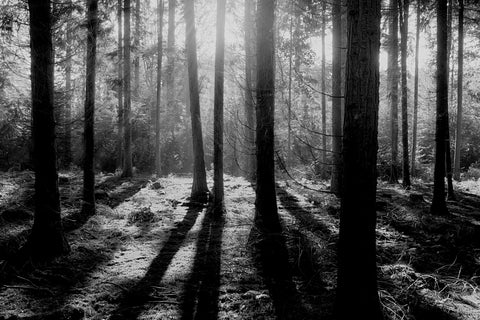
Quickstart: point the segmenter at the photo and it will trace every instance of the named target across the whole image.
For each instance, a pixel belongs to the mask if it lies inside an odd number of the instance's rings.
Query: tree
[[[341,59],[342,55],[342,4],[341,0],[335,0],[332,6],[332,82],[332,141],[333,167],[331,179],[331,191],[337,195],[340,195],[342,176],[342,158],[341,154],[342,150],[342,133],[343,135],[342,121],[342,63]]]
[[[140,43],[140,16],[141,4],[140,0],[135,0],[135,30],[134,41],[133,48],[134,46],[135,57],[133,62],[134,70],[134,84],[133,93],[134,97],[138,98],[139,94],[140,72],[140,59],[139,55]]]
[[[275,78],[274,69],[275,64],[274,59],[274,22],[275,0],[263,0],[258,2],[256,18],[257,34],[256,50],[257,54],[257,83],[256,130],[256,150],[257,164],[256,185],[255,218],[256,223],[263,231],[270,232],[278,232],[280,229],[280,223],[277,210],[275,184],[274,143]]]
[[[245,170],[247,179],[254,181],[255,179],[256,164],[255,159],[255,118],[254,75],[255,55],[254,14],[255,0],[245,0],[244,26],[245,32],[245,106],[244,108],[246,125],[245,126],[246,163]]]
[[[33,162],[35,173],[35,211],[33,227],[26,246],[27,251],[36,260],[48,259],[69,252],[69,246],[63,232],[59,195],[55,133],[54,104],[54,68],[52,38],[52,27],[51,4],[50,0],[29,0],[28,5],[30,17],[31,78],[32,117]]]
[[[217,214],[221,214],[224,209],[224,195],[223,172],[223,117],[224,113],[223,109],[224,101],[224,58],[225,36],[225,22],[226,0],[217,0],[217,27],[216,44],[215,67],[215,81],[214,104],[214,174],[213,201],[214,209]]]
[[[175,100],[174,85],[175,77],[174,79],[175,63],[175,22],[176,0],[169,0],[168,13],[168,21],[167,48],[166,52],[167,56],[166,77],[166,87],[167,111],[169,115],[174,114],[174,109],[176,106]],[[173,123],[170,127],[173,136],[175,126],[174,124],[177,119],[169,119]]]
[[[131,69],[130,60],[131,62],[130,53],[130,15],[131,9],[130,0],[124,0],[124,72],[123,80],[124,82],[123,89],[124,87],[124,106],[123,110],[124,130],[124,144],[123,148],[124,158],[124,164],[122,176],[125,177],[130,177],[133,175],[131,141],[132,143],[131,130]]]
[[[194,158],[193,171],[193,181],[191,195],[191,200],[206,201],[208,192],[206,177],[201,120],[199,95],[196,38],[194,4],[193,0],[185,0],[185,5],[184,14],[186,26],[186,42],[187,64],[189,82],[191,125],[192,131],[193,153]]]
[[[387,74],[389,86],[390,104],[391,146],[391,164],[390,183],[398,183],[398,84],[399,80],[398,59],[398,42],[399,44],[398,35],[398,7],[399,3],[398,0],[390,0],[390,18],[389,31],[390,33],[388,57],[388,65]]]
[[[436,85],[436,114],[435,151],[434,186],[432,203],[431,208],[431,213],[438,215],[448,215],[448,211],[445,198],[445,165],[446,161],[445,142],[447,135],[448,115],[448,69],[447,65],[448,61],[447,48],[447,9],[446,0],[437,0],[437,49],[436,62],[437,66]]]
[[[458,23],[458,76],[457,99],[457,114],[456,137],[455,147],[454,168],[454,177],[456,180],[460,180],[460,165],[462,142],[463,116],[463,64],[464,30],[463,32],[464,26],[463,27],[464,17],[464,4],[463,0],[459,0]]]
[[[155,121],[155,168],[157,176],[161,176],[162,172],[161,161],[161,142],[160,138],[161,106],[161,84],[163,49],[163,21],[164,5],[163,0],[157,0],[158,11],[157,52],[157,77],[156,98]]]
[[[326,17],[326,1],[323,1],[322,10],[322,16],[321,39],[322,46],[321,69],[321,91],[324,93],[326,92],[326,60],[325,39]],[[322,161],[324,166],[327,162],[327,158],[326,154],[327,150],[327,142],[326,119],[326,95],[322,94],[321,101],[322,123]]]
[[[71,136],[72,126],[71,127],[72,119],[72,92],[73,94],[72,85],[72,54],[73,56],[72,47],[73,38],[72,35],[72,25],[68,19],[66,26],[66,56],[65,79],[66,102],[65,109],[65,132],[64,155],[63,164],[66,168],[70,167],[72,160]],[[71,13],[69,16],[71,17]]]
[[[446,164],[447,190],[447,198],[450,200],[454,200],[456,199],[453,186],[453,175],[451,155],[450,136],[450,125],[448,108],[447,106],[446,121],[446,137],[445,142]],[[453,0],[448,0],[447,15],[447,79],[451,78],[450,77],[450,60],[452,44],[452,22],[453,4]],[[453,87],[453,71],[452,73],[452,89]]]
[[[402,98],[402,137],[403,157],[402,165],[403,181],[402,183],[405,188],[410,188],[411,184],[410,178],[409,163],[408,129],[408,96],[407,73],[408,28],[409,8],[409,0],[402,0],[403,7],[401,10],[401,22],[400,20],[401,28],[401,76]]]
[[[415,57],[414,85],[414,98],[413,113],[412,136],[412,143],[411,166],[411,171],[412,175],[415,175],[416,161],[417,134],[418,120],[418,98],[419,76],[419,55],[420,33],[420,18],[421,10],[420,1],[417,1],[416,20],[416,34]]]
[[[336,311],[338,319],[383,319],[377,289],[375,228],[376,222],[376,173],[379,91],[380,6],[381,0],[348,1],[348,39],[346,72],[345,115],[343,146],[343,188],[341,204],[340,227],[338,255],[338,270]],[[362,291],[352,299],[352,291]],[[360,255],[362,260],[357,260]]]
[[[118,152],[117,167],[123,169],[123,151],[123,142],[124,138],[123,117],[123,69],[122,65],[123,61],[122,33],[122,0],[118,0],[117,5],[117,17],[118,29],[117,60],[117,69],[118,77],[117,88],[118,110],[118,118],[117,123],[118,129],[117,148]]]
[[[98,0],[87,0],[87,49],[86,66],[86,90],[84,110],[84,150],[83,177],[83,199],[82,212],[85,216],[89,216],[95,214],[95,185],[94,162],[94,121],[95,99],[96,55],[96,42],[98,30]]]

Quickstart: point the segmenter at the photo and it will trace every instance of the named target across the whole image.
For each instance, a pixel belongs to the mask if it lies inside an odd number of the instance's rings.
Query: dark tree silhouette
[[[193,168],[193,180],[191,198],[200,201],[207,201],[208,189],[206,180],[206,176],[203,145],[203,140],[201,120],[199,94],[196,38],[194,4],[193,0],[185,0],[185,7],[184,11],[186,27],[186,45],[188,72],[191,122],[194,161]]]
[[[130,19],[131,5],[130,0],[124,0],[124,66],[124,75],[123,79],[124,83],[123,87],[124,89],[124,107],[123,111],[124,129],[124,144],[123,148],[124,158],[124,164],[122,176],[125,177],[130,177],[133,175],[131,141],[131,92],[131,58],[130,51],[131,53],[130,42]]]
[[[275,186],[274,137],[275,82],[274,69],[274,22],[275,0],[263,0],[258,2],[257,11],[257,94],[256,117],[256,151],[257,161],[255,214],[255,218],[257,225],[266,232],[277,232],[281,229],[277,210]]]
[[[415,176],[416,160],[417,137],[418,117],[418,99],[419,77],[419,63],[420,25],[421,5],[420,1],[417,1],[416,14],[416,34],[415,57],[415,63],[414,86],[414,98],[413,113],[412,136],[412,143],[411,166],[411,172],[412,176]]]
[[[337,294],[336,309],[338,319],[383,319],[377,289],[375,228],[376,224],[376,164],[378,143],[377,138],[378,128],[379,79],[380,15],[380,0],[348,1],[348,38],[346,76],[344,137],[343,138],[343,161],[344,165],[339,238]],[[358,293],[352,298],[352,292]]]
[[[435,144],[436,148],[435,153],[434,184],[434,188],[431,209],[431,214],[442,215],[448,215],[448,210],[446,205],[445,192],[445,165],[446,161],[445,142],[448,132],[446,132],[448,122],[448,73],[447,64],[448,60],[447,49],[447,9],[446,0],[438,0],[437,5],[437,65],[436,86],[436,125]]]
[[[95,214],[95,184],[94,161],[94,121],[95,99],[96,57],[96,44],[98,29],[98,0],[87,0],[87,31],[86,84],[86,91],[84,109],[84,145],[85,149],[83,168],[83,198],[82,213],[86,216]]]
[[[162,176],[161,155],[161,137],[160,133],[161,119],[161,81],[162,71],[163,49],[163,21],[164,5],[163,0],[157,0],[157,7],[158,5],[157,14],[158,23],[157,46],[157,77],[155,118],[155,169],[157,176]]]
[[[47,259],[69,252],[69,246],[63,232],[61,217],[58,183],[57,161],[55,139],[54,98],[54,68],[52,38],[52,27],[51,4],[50,0],[29,0],[28,5],[30,17],[31,78],[32,111],[33,162],[35,173],[35,210],[34,221],[31,233],[25,248],[35,260]]]
[[[389,38],[388,61],[387,77],[389,86],[390,104],[391,155],[391,171],[389,179],[391,183],[398,183],[398,130],[398,84],[399,80],[398,59],[398,50],[399,52],[398,43],[399,43],[398,36],[398,26],[399,22],[398,17],[398,7],[399,3],[398,0],[390,0],[389,10],[390,8]]]
[[[402,98],[401,102],[402,104],[401,108],[402,118],[402,145],[403,149],[402,156],[402,169],[403,179],[402,183],[403,187],[408,188],[411,186],[409,165],[409,148],[408,144],[409,140],[408,131],[408,92],[407,77],[408,33],[409,4],[409,0],[403,0],[402,3],[400,24],[401,28],[401,78]]]

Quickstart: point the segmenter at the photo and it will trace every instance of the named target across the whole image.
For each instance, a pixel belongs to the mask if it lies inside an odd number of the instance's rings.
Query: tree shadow
[[[223,215],[217,215],[210,207],[204,218],[197,242],[197,249],[192,272],[186,284],[181,306],[182,314],[181,319],[185,320],[192,319],[196,319],[200,320],[207,319],[217,319],[219,310],[218,305],[220,282],[221,256],[222,235],[225,223],[225,219]]]
[[[131,178],[124,178],[120,176],[113,176],[108,178],[103,182],[99,184],[95,187],[96,191],[96,202],[107,205],[112,208],[116,207],[122,203],[128,198],[132,196],[147,185],[148,181],[148,176],[138,176]],[[122,188],[116,188],[120,186]]]
[[[182,221],[178,222],[157,256],[153,260],[143,278],[124,294],[117,308],[113,312],[109,320],[137,319],[140,314],[144,309],[146,303],[150,300],[150,296],[154,291],[154,286],[158,286],[178,250],[181,248],[189,230],[193,227],[203,207],[197,206],[191,206],[187,211]]]

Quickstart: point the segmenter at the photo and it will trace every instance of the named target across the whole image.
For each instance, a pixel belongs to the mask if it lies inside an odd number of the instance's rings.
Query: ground
[[[32,223],[33,174],[29,172],[1,173],[0,183],[0,319],[319,319],[332,319],[336,277],[336,244],[338,237],[340,201],[331,194],[313,190],[326,190],[326,185],[304,180],[301,185],[288,180],[281,180],[277,186],[279,212],[283,223],[283,232],[268,238],[262,237],[253,225],[255,194],[251,184],[242,178],[229,176],[225,177],[226,211],[222,218],[215,217],[206,206],[188,201],[192,177],[184,176],[170,176],[157,179],[152,176],[140,175],[132,179],[124,179],[111,175],[97,176],[97,214],[86,221],[79,220],[76,215],[80,207],[81,175],[77,172],[64,172],[60,176],[63,221],[72,250],[70,254],[45,264],[13,266],[10,262],[26,239]],[[480,266],[480,200],[477,181],[457,185],[457,201],[449,203],[451,217],[436,217],[428,213],[432,186],[418,181],[410,191],[395,185],[379,184],[377,200],[378,221],[377,236],[380,299],[387,319],[480,319],[480,299],[478,270]]]

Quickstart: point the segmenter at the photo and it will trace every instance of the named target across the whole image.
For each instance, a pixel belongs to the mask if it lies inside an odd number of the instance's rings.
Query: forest
[[[264,319],[480,320],[480,80],[476,70],[480,70],[480,3],[473,0],[102,0],[0,0],[0,320],[155,319]]]

